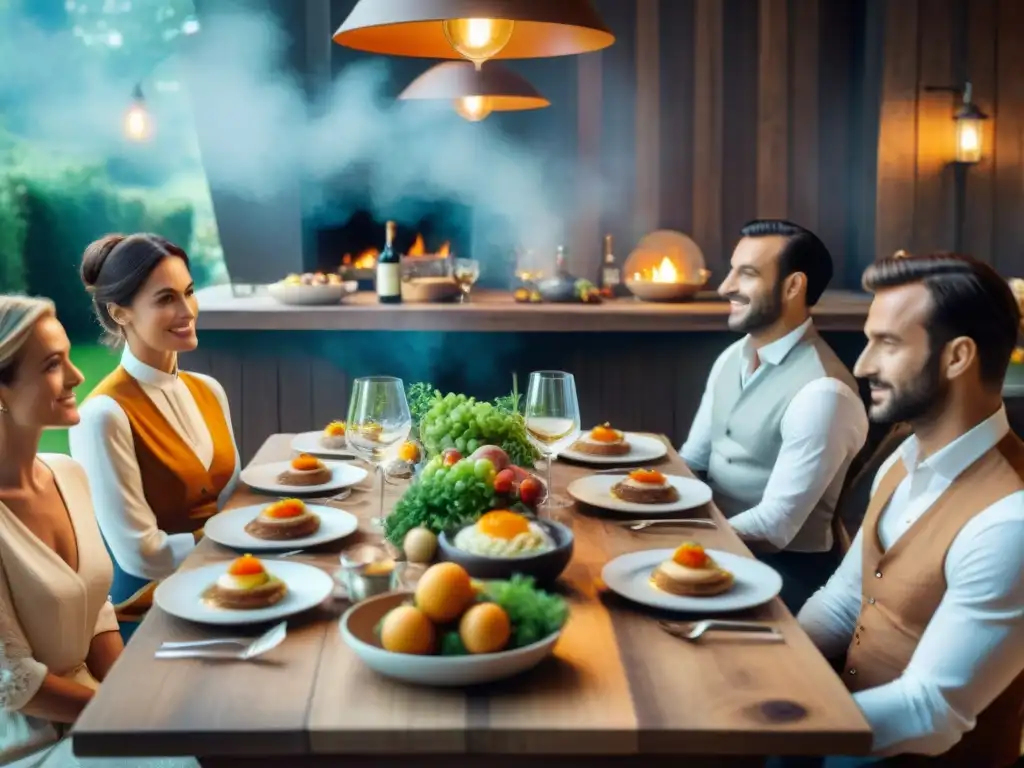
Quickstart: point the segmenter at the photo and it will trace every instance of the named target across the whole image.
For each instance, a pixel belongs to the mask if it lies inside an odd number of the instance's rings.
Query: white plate
[[[675,549],[656,549],[629,553],[614,559],[605,565],[602,571],[602,579],[609,589],[626,598],[647,606],[674,611],[697,613],[746,610],[763,604],[777,597],[782,587],[782,578],[774,569],[756,559],[708,548],[707,553],[723,568],[732,572],[735,578],[734,586],[722,595],[708,596],[677,596],[658,589],[651,583],[651,573],[658,565],[671,557]]]
[[[627,473],[622,474],[597,474],[580,478],[570,483],[566,490],[568,494],[578,501],[600,508],[627,513],[651,514],[682,511],[699,507],[711,501],[712,492],[709,486],[700,480],[672,475],[665,475],[668,482],[676,488],[679,493],[679,500],[671,503],[653,504],[646,504],[624,501],[611,494],[611,487],[626,477]]]
[[[283,580],[289,590],[280,602],[265,609],[239,610],[219,608],[206,604],[201,594],[227,571],[230,561],[208,565],[192,570],[177,572],[160,583],[154,593],[154,603],[167,613],[183,619],[200,623],[223,625],[242,625],[273,621],[308,610],[318,605],[333,593],[334,582],[331,576],[314,566],[281,560],[267,560],[264,564],[268,572]]]
[[[241,472],[240,479],[253,490],[273,494],[291,496],[300,496],[313,493],[336,491],[359,483],[368,476],[367,470],[344,462],[328,461],[323,462],[332,472],[332,480],[324,484],[301,486],[279,484],[277,478],[280,474],[290,468],[290,461],[280,461],[265,464],[251,465]]]
[[[293,439],[290,446],[293,451],[300,453],[306,453],[321,457],[350,458],[356,457],[347,446],[337,449],[324,447],[320,442],[322,431],[311,431],[297,434]]]
[[[571,450],[565,450],[559,453],[559,457],[566,458],[576,462],[598,465],[637,464],[659,459],[667,455],[667,447],[661,440],[650,436],[627,432],[623,434],[630,447],[630,451],[626,454],[619,456],[600,456],[582,453]]]
[[[319,530],[311,536],[281,540],[268,540],[255,537],[245,531],[245,527],[266,505],[252,505],[220,512],[209,519],[204,528],[204,536],[221,545],[248,552],[255,550],[294,550],[310,547],[344,538],[358,529],[358,518],[348,512],[323,505],[309,504],[307,510],[319,516],[321,521]]]
[[[339,304],[345,296],[356,291],[358,287],[357,281],[348,281],[338,284],[314,285],[292,285],[281,282],[268,285],[268,293],[281,304],[306,306]]]

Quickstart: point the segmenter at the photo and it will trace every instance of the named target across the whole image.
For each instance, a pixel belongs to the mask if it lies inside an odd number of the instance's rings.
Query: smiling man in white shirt
[[[907,421],[915,431],[879,470],[864,523],[838,571],[798,614],[800,623],[827,657],[843,660],[842,677],[872,728],[877,764],[1005,768],[1019,759],[1024,708],[1024,443],[1010,431],[1000,392],[1019,327],[1020,312],[1006,282],[990,267],[962,256],[938,255],[879,261],[865,272],[864,286],[875,294],[865,328],[868,344],[854,371],[871,383],[871,419],[880,423]],[[830,758],[826,765],[871,765],[863,759]]]
[[[832,519],[847,470],[867,438],[868,420],[852,374],[815,330],[810,313],[830,281],[834,270],[829,250],[813,233],[784,220],[756,220],[745,225],[731,260],[731,270],[718,291],[730,301],[729,328],[747,334],[723,352],[712,367],[701,403],[681,453],[690,468],[706,477],[717,505],[752,549],[783,576],[782,598],[794,613],[829,578],[841,559],[832,534]]]

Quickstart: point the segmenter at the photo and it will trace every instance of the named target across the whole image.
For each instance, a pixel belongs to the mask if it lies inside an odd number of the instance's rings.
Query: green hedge
[[[96,340],[100,330],[92,314],[90,300],[80,281],[79,268],[83,250],[89,242],[111,232],[155,232],[187,248],[193,238],[193,209],[186,203],[157,204],[140,197],[123,193],[112,187],[104,173],[96,170],[68,171],[52,180],[10,178],[7,183],[13,186],[13,205],[0,205],[0,256],[3,260],[4,291],[17,286],[17,243],[20,237],[25,286],[30,293],[52,298],[71,339],[78,341]],[[22,234],[5,235],[5,216],[13,216],[22,220]],[[204,284],[203,275],[195,275],[197,284]]]

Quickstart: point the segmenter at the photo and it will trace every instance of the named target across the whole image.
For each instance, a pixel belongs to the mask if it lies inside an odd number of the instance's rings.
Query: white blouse
[[[81,422],[68,431],[71,455],[83,465],[88,476],[99,526],[118,564],[125,572],[142,579],[159,580],[171,575],[195,547],[194,534],[168,534],[158,528],[156,518],[145,497],[130,424],[127,415],[116,401],[107,395],[88,398],[80,408]],[[120,364],[140,385],[144,392],[206,468],[212,464],[214,446],[210,432],[189,389],[176,373],[167,373],[140,362],[126,346]],[[234,440],[228,401],[223,387],[208,375],[191,373],[210,388],[221,408]],[[218,497],[218,510],[230,499],[238,482],[240,457],[235,443],[235,469],[231,480]]]
[[[99,685],[84,664],[94,635],[119,629],[108,595],[113,576],[112,565],[95,521],[87,479],[81,466],[65,455],[42,455],[38,456],[51,470],[74,527],[78,552],[78,568],[76,572],[0,501],[0,706],[0,762],[31,751],[58,738],[63,727],[19,712],[35,696],[49,672],[94,689]]]

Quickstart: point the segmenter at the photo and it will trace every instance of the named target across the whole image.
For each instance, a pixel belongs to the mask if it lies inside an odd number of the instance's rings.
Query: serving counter
[[[224,385],[232,406],[232,417],[243,460],[249,460],[268,434],[321,429],[329,420],[346,418],[350,382],[356,377],[375,374],[399,376],[407,382],[430,381],[443,391],[459,391],[486,399],[510,392],[514,372],[523,391],[530,371],[544,368],[574,372],[585,426],[604,421],[667,435],[675,446],[684,441],[714,359],[739,336],[727,330],[728,305],[719,299],[670,304],[648,303],[625,297],[597,304],[517,304],[508,293],[475,291],[469,303],[380,305],[372,293],[358,293],[336,306],[284,306],[265,294],[236,298],[228,285],[199,290],[200,349],[181,358],[182,368],[211,374]],[[863,346],[862,328],[870,299],[865,294],[828,292],[814,310],[816,325],[844,361],[851,367]]]

